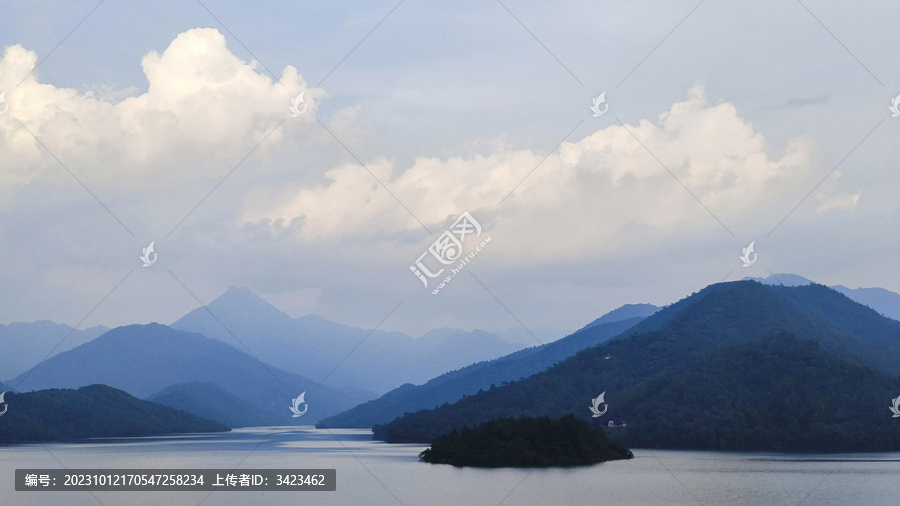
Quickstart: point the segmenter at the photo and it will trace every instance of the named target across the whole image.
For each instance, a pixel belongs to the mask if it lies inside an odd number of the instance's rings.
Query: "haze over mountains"
[[[323,420],[319,425],[323,427],[371,427],[377,424],[388,422],[405,413],[436,407],[448,402],[452,403],[467,395],[475,394],[480,390],[524,378],[545,370],[552,365],[586,348],[598,345],[622,333],[642,321],[642,317],[626,317],[636,313],[627,306],[624,311],[614,310],[603,317],[604,323],[593,323],[573,334],[548,344],[525,349],[491,361],[477,363],[439,376],[420,386],[405,384],[379,398],[357,406],[347,411]],[[642,308],[640,313],[647,313],[650,309]]]
[[[486,332],[437,329],[417,339],[398,332],[370,331],[339,324],[314,315],[293,319],[245,288],[232,288],[208,306],[196,309],[170,327],[157,324],[124,326],[107,332],[102,326],[80,332],[48,321],[4,326],[16,355],[2,354],[18,373],[7,386],[19,392],[52,388],[76,388],[99,383],[233,427],[286,423],[312,423],[375,397],[377,391],[384,391],[407,381],[423,381],[457,367],[500,356],[522,348]],[[305,392],[309,410],[301,420],[291,420],[288,406],[301,392]],[[31,368],[62,340],[66,350]],[[198,329],[200,333],[181,329]]]
[[[335,323],[317,316],[309,316],[293,319],[247,289],[231,287],[227,292],[206,306],[196,309],[172,324],[173,328],[197,333],[220,340],[279,368],[334,386],[365,388],[380,394],[407,382],[424,382],[439,374],[483,360],[497,358],[522,348],[521,344],[509,343],[492,334],[478,330],[471,332],[448,329],[436,329],[416,339],[399,332],[371,331]]]
[[[801,431],[833,439],[833,451],[877,448],[871,437],[895,442],[894,433],[880,419],[895,386],[900,368],[900,323],[850,299],[870,297],[880,309],[896,294],[880,289],[831,289],[791,274],[760,281],[715,284],[662,309],[648,304],[627,304],[600,317],[570,335],[547,344],[524,349],[487,332],[436,329],[417,339],[398,332],[369,331],[332,322],[314,315],[293,319],[245,288],[232,288],[208,306],[196,309],[170,326],[155,324],[122,326],[48,359],[30,371],[18,375],[1,388],[22,391],[50,388],[76,388],[98,383],[232,427],[296,423],[332,427],[377,427],[376,435],[384,440],[426,442],[443,431],[501,416],[560,416],[570,412],[588,419],[590,399],[605,391],[611,419],[628,418],[630,430],[621,432],[633,444],[663,446],[674,440],[682,447],[746,450],[738,442],[755,441],[756,449],[816,449],[813,440],[792,447],[757,409],[779,409],[778,423],[789,424],[794,437]],[[39,332],[48,329],[53,338],[86,339],[91,333],[45,322],[4,326],[43,343],[52,340]],[[304,391],[308,411],[300,418],[291,417],[290,401]],[[705,436],[667,438],[673,430],[690,432],[696,423],[703,423]],[[843,406],[826,414],[817,399],[828,395],[828,402]],[[654,402],[678,415],[664,416],[651,412]],[[771,371],[763,380],[751,368]],[[791,409],[777,399],[790,397]],[[730,397],[724,389],[726,384],[736,392]],[[755,440],[740,431],[756,431]],[[696,385],[685,384],[682,378],[692,378]],[[676,383],[684,394],[672,391]]]
[[[18,375],[46,358],[71,349],[94,339],[110,329],[100,326],[82,330],[76,330],[66,325],[43,320],[30,323],[23,323],[17,322],[6,325],[0,325],[0,343],[3,347],[0,351],[0,374],[4,378],[10,378]]]
[[[138,398],[146,398],[173,386],[200,382],[215,385],[231,394],[223,408],[241,417],[230,421],[237,426],[245,425],[244,415],[255,421],[266,421],[271,424],[292,423],[289,409],[290,400],[305,391],[309,406],[307,416],[302,421],[306,423],[351,407],[372,397],[373,393],[357,389],[336,389],[317,384],[309,379],[277,369],[217,340],[155,324],[119,327],[86,344],[55,356],[9,382],[19,392],[52,388],[75,388],[95,384],[103,384],[125,391]],[[197,414],[191,406],[180,406],[193,414]]]
[[[628,420],[628,427],[619,434],[627,444],[634,442],[642,446],[736,450],[847,451],[900,451],[900,429],[887,407],[900,390],[900,324],[822,285],[783,287],[744,281],[712,285],[657,312],[610,341],[584,350],[545,371],[515,382],[468,396],[454,403],[405,415],[388,424],[375,426],[376,437],[383,440],[425,442],[452,429],[503,416],[559,416],[572,412],[589,420],[591,400],[603,391],[608,410],[600,420]]]

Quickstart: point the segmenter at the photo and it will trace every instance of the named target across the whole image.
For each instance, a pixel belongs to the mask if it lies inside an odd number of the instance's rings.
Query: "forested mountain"
[[[900,320],[900,294],[878,287],[853,289],[840,285],[831,285],[832,289],[847,296],[853,300],[874,309],[878,313],[895,320]],[[812,280],[793,274],[774,274],[764,278],[745,278],[745,280],[754,280],[766,284],[790,286],[798,286],[812,284]]]
[[[582,351],[548,370],[516,382],[468,396],[455,403],[407,415],[374,429],[377,440],[424,442],[462,426],[508,416],[561,416],[568,413],[591,419],[591,400],[603,392],[608,409],[599,420],[627,420],[627,427],[612,433],[629,445],[688,448],[820,451],[900,451],[900,428],[891,420],[890,399],[900,393],[897,374],[900,369],[900,323],[883,317],[824,286],[778,287],[746,281],[713,285],[656,313],[614,340]]]
[[[87,438],[110,437],[137,437],[181,433],[214,432],[228,431],[228,427],[174,409],[138,399],[120,390],[103,385],[90,385],[75,390],[53,389],[27,393],[6,393],[7,412],[0,419],[0,444],[49,441],[67,441]]]
[[[532,375],[582,350],[606,341],[620,334],[641,321],[640,316],[623,320],[613,319],[609,322],[587,327],[578,332],[543,346],[528,348],[489,362],[481,362],[441,375],[420,386],[406,384],[375,400],[369,401],[337,415],[328,418],[319,423],[319,427],[371,427],[376,424],[388,422],[406,413],[434,407],[461,399],[465,395]]]

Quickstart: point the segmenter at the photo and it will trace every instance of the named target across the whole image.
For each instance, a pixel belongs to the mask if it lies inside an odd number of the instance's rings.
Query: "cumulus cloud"
[[[822,172],[822,157],[817,143],[805,135],[790,140],[781,154],[773,157],[762,134],[738,114],[734,104],[722,101],[710,105],[703,85],[695,85],[684,99],[653,121],[644,120],[635,125],[611,125],[574,142],[566,142],[542,162],[544,154],[530,150],[512,150],[498,144],[491,153],[464,158],[419,158],[402,174],[391,161],[379,158],[367,166],[420,221],[437,231],[451,217],[468,210],[489,227],[507,236],[493,249],[505,249],[506,257],[518,260],[566,256],[590,256],[626,242],[625,231],[648,230],[654,238],[714,222],[692,194],[722,222],[742,221],[747,213],[772,205],[773,213],[782,212],[779,204],[797,197],[797,188],[808,188],[814,174]],[[347,164],[327,172],[321,185],[291,187],[266,206],[255,204],[244,220],[270,222],[275,228],[292,226],[303,240],[410,231],[421,227],[387,191],[358,165]],[[830,206],[848,208],[848,196],[836,194],[838,187],[827,187],[821,197],[841,203]],[[514,192],[498,206],[513,188]]]
[[[287,106],[292,98],[308,86],[295,68],[288,66],[283,70],[279,83],[260,71],[258,62],[244,62],[229,51],[223,36],[218,30],[197,28],[179,34],[162,53],[150,52],[143,58],[142,67],[149,84],[146,93],[137,93],[135,89],[81,92],[40,82],[39,71],[31,72],[38,60],[37,54],[19,45],[5,48],[0,64],[0,89],[5,90],[9,109],[0,125],[0,148],[4,153],[3,167],[0,173],[0,189],[19,186],[52,170],[58,170],[29,133],[21,128],[19,121],[50,151],[81,174],[86,174],[99,184],[111,184],[123,190],[148,184],[149,178],[166,178],[192,171],[210,171],[217,176],[230,169],[231,164],[220,162],[238,160],[261,141],[280,121],[290,117]],[[262,149],[277,146],[292,126],[315,121],[316,103],[324,94],[323,90],[309,89],[304,96],[310,110],[303,116],[274,132]]]

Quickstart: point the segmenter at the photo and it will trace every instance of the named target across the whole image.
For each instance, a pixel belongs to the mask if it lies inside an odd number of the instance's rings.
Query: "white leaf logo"
[[[892,117],[896,117],[900,116],[900,95],[892,99],[892,105],[888,108],[892,113]]]
[[[592,400],[592,406],[589,408],[593,414],[592,416],[594,418],[603,416],[607,412],[608,407],[605,403],[604,396],[605,398],[605,390],[597,397]],[[603,411],[600,411],[599,408],[600,404],[604,404]]]
[[[288,108],[292,113],[292,117],[297,117],[303,114],[307,109],[307,105],[304,101],[304,96],[306,89],[297,96],[297,97],[292,100],[292,105]],[[302,104],[303,107],[302,110],[298,109],[298,106]]]
[[[308,406],[305,402],[305,391],[296,398],[292,400],[292,406],[290,406],[290,409],[293,413],[292,417],[294,418],[299,417],[306,413]],[[306,404],[303,408],[302,413],[299,409],[301,404]]]
[[[896,397],[898,398],[892,399],[893,405],[893,406],[889,408],[893,413],[893,417],[895,418],[900,417],[900,396]],[[2,401],[2,397],[0,397],[0,401]]]
[[[4,415],[6,413],[8,406],[5,402],[4,397],[6,392],[5,391],[1,393],[0,394],[0,404],[3,404],[3,409],[1,413],[0,411],[0,416]]]
[[[139,258],[144,262],[142,267],[148,267],[154,263],[157,259],[157,255],[154,251],[154,247],[155,241],[152,241],[147,247],[142,249],[142,256]]]
[[[757,259],[757,255],[754,251],[754,247],[755,241],[752,241],[747,247],[742,249],[743,255],[739,258],[744,262],[742,267],[748,267],[754,263]],[[750,255],[752,255],[752,260],[750,256]]]
[[[593,104],[590,108],[593,113],[593,117],[600,117],[608,111],[609,105],[606,103],[605,98],[606,91],[604,91],[593,100]],[[604,108],[600,109],[601,104]]]

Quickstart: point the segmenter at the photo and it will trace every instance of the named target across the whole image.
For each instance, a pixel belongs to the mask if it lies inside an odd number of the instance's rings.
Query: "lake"
[[[900,500],[900,453],[821,455],[645,450],[636,449],[632,460],[610,462],[582,468],[539,470],[458,468],[420,463],[417,456],[423,445],[391,445],[372,441],[369,430],[317,430],[311,427],[256,427],[218,434],[99,440],[73,444],[49,444],[0,447],[0,504],[131,505],[145,504],[186,505],[308,504],[389,505],[599,505],[763,504],[858,505],[897,504]],[[337,470],[337,492],[15,492],[13,478],[15,468],[64,468],[146,468],[173,469],[181,468],[238,469],[269,468],[333,468]]]

